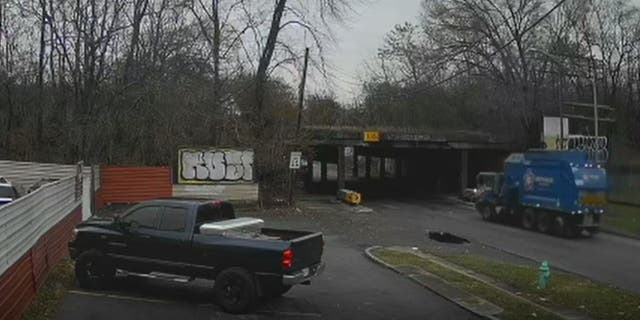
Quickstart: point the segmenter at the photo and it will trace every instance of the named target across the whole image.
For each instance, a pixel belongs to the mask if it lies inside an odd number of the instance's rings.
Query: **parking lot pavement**
[[[232,315],[222,312],[220,308],[212,302],[211,281],[197,281],[186,284],[156,280],[130,277],[117,279],[109,291],[86,291],[78,289],[69,292],[58,312],[56,319],[84,320],[119,319],[151,319],[155,320],[196,319],[477,319],[474,315],[403,277],[368,261],[360,249],[342,241],[339,237],[328,234],[326,240],[324,259],[328,268],[309,286],[297,286],[281,298],[258,304],[255,311],[246,315]]]

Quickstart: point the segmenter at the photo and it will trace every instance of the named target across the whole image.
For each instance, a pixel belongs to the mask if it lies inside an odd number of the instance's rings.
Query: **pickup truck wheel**
[[[521,219],[521,223],[523,227],[524,228],[530,230],[534,229],[535,225],[536,225],[535,212],[533,209],[525,209],[522,213]]]
[[[256,297],[256,287],[253,276],[245,269],[237,267],[233,267],[224,270],[216,277],[214,285],[214,294],[217,302],[226,312],[233,313],[243,313],[250,309],[254,304]]]
[[[104,287],[112,281],[115,276],[116,271],[114,266],[110,262],[108,257],[98,251],[91,250],[83,253],[77,258],[75,265],[75,274],[80,287],[88,289],[95,289]]]

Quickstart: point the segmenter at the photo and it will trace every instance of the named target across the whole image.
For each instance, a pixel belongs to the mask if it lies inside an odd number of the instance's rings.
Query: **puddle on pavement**
[[[457,236],[448,232],[438,231],[428,231],[428,235],[429,239],[439,242],[457,244],[470,243],[467,239]]]

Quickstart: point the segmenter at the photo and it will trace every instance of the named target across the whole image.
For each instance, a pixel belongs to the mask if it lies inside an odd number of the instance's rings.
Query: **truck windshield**
[[[574,176],[576,187],[597,188],[605,188],[607,184],[606,171],[602,168],[572,168]]]

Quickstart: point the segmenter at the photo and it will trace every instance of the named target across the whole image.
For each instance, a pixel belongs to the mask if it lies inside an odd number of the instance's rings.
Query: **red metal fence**
[[[99,196],[99,203],[134,203],[152,199],[172,197],[172,169],[169,167],[116,167],[104,166],[101,170],[101,188]]]

